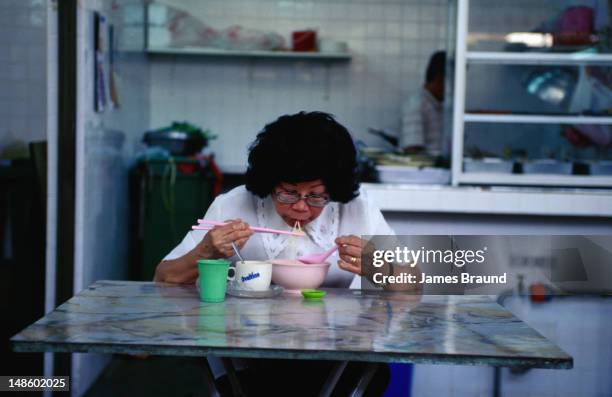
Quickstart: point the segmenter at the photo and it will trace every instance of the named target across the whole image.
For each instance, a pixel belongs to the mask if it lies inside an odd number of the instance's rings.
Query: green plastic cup
[[[226,288],[230,263],[230,261],[223,259],[212,259],[208,260],[198,260],[198,267],[200,282],[200,300],[203,302],[223,302],[225,299]]]

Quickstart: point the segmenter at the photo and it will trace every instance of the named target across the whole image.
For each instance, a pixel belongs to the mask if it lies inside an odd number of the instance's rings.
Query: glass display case
[[[608,0],[498,0],[493,3],[485,0],[458,0],[453,121],[453,148],[452,167],[454,184],[483,184],[612,187],[612,56],[610,27],[612,6]]]

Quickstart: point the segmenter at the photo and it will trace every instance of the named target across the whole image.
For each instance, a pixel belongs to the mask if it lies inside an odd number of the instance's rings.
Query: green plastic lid
[[[326,292],[322,290],[310,289],[302,289],[301,292],[304,298],[310,300],[319,300],[325,296]]]

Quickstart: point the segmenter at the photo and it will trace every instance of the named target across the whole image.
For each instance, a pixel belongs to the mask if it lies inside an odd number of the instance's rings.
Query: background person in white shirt
[[[430,58],[426,72],[425,84],[419,92],[409,98],[402,106],[402,128],[398,146],[407,154],[425,153],[435,156],[442,154],[443,136],[443,109],[446,54],[442,50],[433,54]]]

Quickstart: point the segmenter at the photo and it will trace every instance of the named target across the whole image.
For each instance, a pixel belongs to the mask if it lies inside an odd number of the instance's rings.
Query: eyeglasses
[[[298,202],[303,199],[309,206],[316,207],[323,207],[330,201],[329,197],[325,195],[311,194],[302,196],[294,191],[286,191],[282,190],[274,193],[275,196],[278,202],[285,204],[294,204]]]

